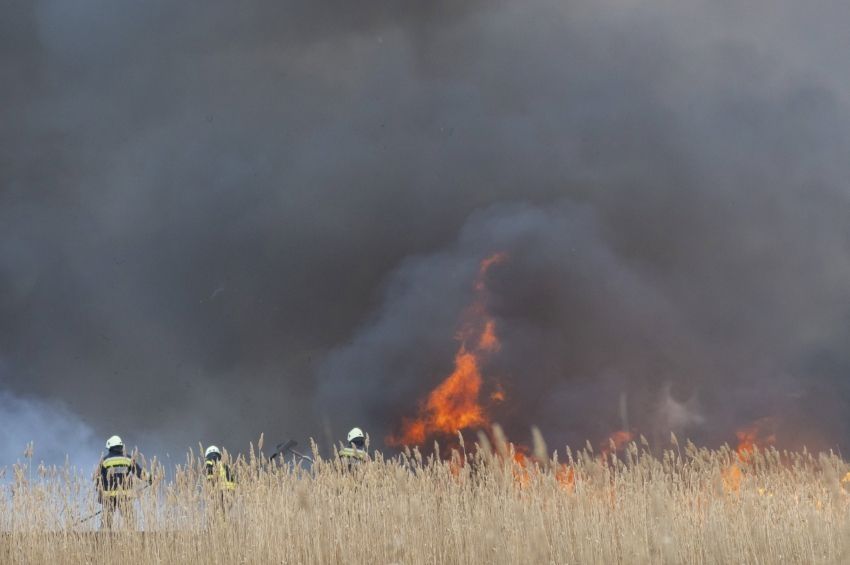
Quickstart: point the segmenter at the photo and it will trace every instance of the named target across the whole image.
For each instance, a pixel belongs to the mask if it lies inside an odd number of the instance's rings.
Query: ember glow
[[[474,301],[465,311],[456,338],[460,343],[454,358],[454,370],[428,396],[425,402],[421,404],[416,418],[403,420],[401,433],[387,437],[387,443],[394,446],[407,445],[423,445],[427,440],[439,436],[452,436],[462,430],[483,428],[490,425],[490,420],[480,400],[484,380],[481,371],[481,366],[486,357],[498,351],[501,346],[497,332],[496,322],[488,312],[486,302],[487,293],[486,278],[489,271],[506,260],[507,254],[495,253],[481,261],[474,285]],[[497,387],[490,395],[492,401],[503,401],[506,395],[501,387]]]

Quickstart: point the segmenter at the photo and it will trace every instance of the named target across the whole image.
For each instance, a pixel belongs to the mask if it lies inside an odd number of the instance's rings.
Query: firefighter
[[[367,460],[368,456],[366,449],[366,438],[363,432],[360,428],[356,427],[350,430],[347,436],[348,446],[341,449],[339,455],[344,464],[350,469]]]
[[[135,479],[146,481],[151,484],[152,480],[149,474],[144,471],[134,459],[126,456],[124,443],[119,436],[113,435],[106,442],[107,454],[102,457],[95,475],[95,480],[100,502],[102,509],[102,529],[112,529],[115,511],[121,512],[125,528],[136,525],[135,515],[132,500],[134,496],[133,483]]]
[[[222,454],[220,449],[216,446],[212,445],[207,448],[205,452],[205,461],[206,477],[209,484],[213,484],[223,490],[235,491],[236,483],[229,466],[222,461]]]
[[[226,518],[227,511],[233,505],[232,494],[236,487],[235,479],[229,466],[222,461],[222,452],[217,446],[211,445],[205,450],[205,471],[206,481],[209,488],[208,492],[209,500],[208,508],[211,512],[211,516],[216,516],[220,519]]]

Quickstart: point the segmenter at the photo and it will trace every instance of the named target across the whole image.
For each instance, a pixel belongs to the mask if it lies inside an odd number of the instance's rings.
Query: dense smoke
[[[504,345],[485,373],[503,383],[509,399],[494,416],[519,435],[537,422],[554,441],[595,439],[625,425],[662,438],[672,429],[706,441],[732,440],[735,427],[773,415],[782,441],[848,445],[848,312],[850,285],[848,54],[850,7],[841,2],[689,2],[588,0],[497,2],[166,2],[12,2],[0,14],[0,356],[4,361],[2,394],[32,400],[31,409],[51,412],[55,402],[92,431],[95,448],[112,432],[155,453],[213,441],[240,448],[263,430],[269,439],[339,438],[354,423],[368,428],[377,444],[450,369],[457,320],[467,303],[477,264],[487,253],[504,249],[512,259],[488,275],[488,299]],[[30,440],[55,436],[56,419],[32,417],[0,446],[0,453],[18,452]],[[74,434],[68,449],[89,449],[88,435]]]

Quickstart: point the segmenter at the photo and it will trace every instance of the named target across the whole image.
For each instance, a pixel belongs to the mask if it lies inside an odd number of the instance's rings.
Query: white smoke
[[[7,392],[0,391],[0,421],[4,422],[0,428],[0,468],[11,466],[18,462],[25,462],[28,443],[32,443],[33,449],[31,458],[33,463],[43,462],[49,465],[62,465],[68,463],[79,470],[86,472],[97,463],[99,455],[98,442],[91,427],[82,419],[59,402],[19,397]]]

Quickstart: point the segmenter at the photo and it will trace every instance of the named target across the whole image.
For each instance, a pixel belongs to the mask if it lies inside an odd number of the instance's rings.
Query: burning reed
[[[239,490],[225,498],[205,484],[200,463],[191,457],[165,480],[160,466],[153,486],[135,501],[138,524],[125,524],[112,533],[97,533],[97,520],[79,522],[97,508],[87,478],[64,469],[15,467],[9,470],[0,500],[0,561],[37,563],[108,562],[261,563],[660,563],[835,563],[850,560],[850,499],[841,482],[849,466],[833,454],[790,453],[753,448],[744,461],[733,448],[700,449],[689,443],[653,455],[642,442],[630,442],[602,454],[589,449],[550,455],[542,438],[536,433],[532,454],[521,454],[496,431],[474,446],[464,441],[448,460],[411,450],[389,459],[376,454],[372,461],[351,472],[317,454],[312,469],[268,463],[260,456],[234,461],[239,480]],[[733,466],[739,476],[732,486],[725,477]]]

